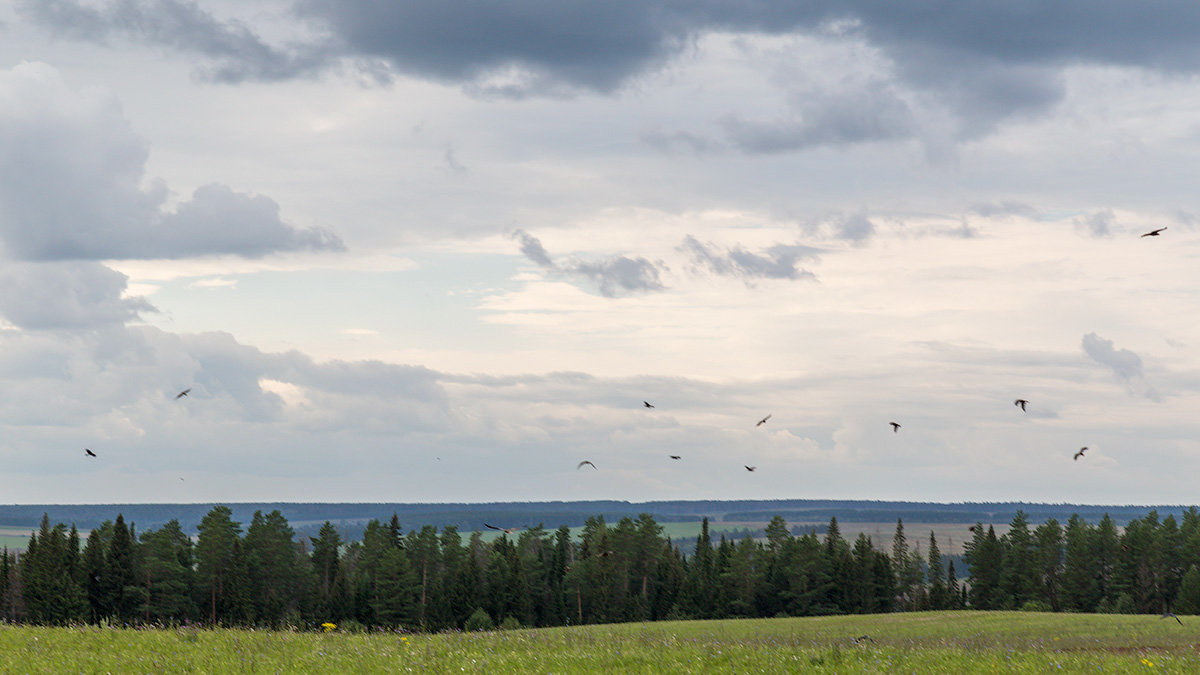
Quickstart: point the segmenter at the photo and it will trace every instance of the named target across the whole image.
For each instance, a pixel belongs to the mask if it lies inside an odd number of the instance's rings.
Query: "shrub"
[[[504,630],[512,630],[521,629],[522,626],[518,619],[510,615],[501,622],[499,629]]]
[[[494,630],[495,626],[493,621],[487,612],[481,608],[477,608],[466,621],[463,629],[470,632],[481,631],[487,631]]]

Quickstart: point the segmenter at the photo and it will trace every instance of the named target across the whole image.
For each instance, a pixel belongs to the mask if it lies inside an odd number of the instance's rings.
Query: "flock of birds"
[[[1026,413],[1029,400],[1022,398],[1014,399],[1013,404]],[[588,460],[578,462],[576,469],[581,469],[585,466],[589,466],[593,469],[597,470],[596,464]],[[773,415],[768,414],[755,423],[755,427],[764,426]],[[892,421],[888,422],[894,433],[898,433],[902,427],[900,423]],[[1078,460],[1089,448],[1085,446],[1074,454],[1073,459]],[[1158,236],[1158,232],[1167,229],[1165,227],[1140,236]],[[753,472],[757,469],[757,466],[743,465],[746,471]],[[643,401],[643,408],[654,409],[654,405],[647,401]],[[681,460],[682,456],[673,454],[668,457],[673,460]],[[489,528],[500,530],[503,529],[488,525]],[[502,530],[506,532],[512,532],[509,530]]]
[[[186,388],[179,392],[174,396],[174,400],[178,400],[189,395],[191,388]],[[95,458],[99,456],[93,451],[89,448],[84,447],[85,456]],[[183,480],[182,476],[179,480]]]
[[[1140,238],[1161,236],[1161,233],[1168,229],[1166,225],[1141,234]],[[1018,398],[1013,401],[1014,405],[1020,408],[1023,412],[1027,412],[1027,405],[1031,402],[1027,399]],[[1074,461],[1079,460],[1089,448],[1083,445],[1073,456]],[[597,469],[596,465],[591,461],[585,460],[578,463],[577,470],[587,466]],[[900,423],[892,421],[888,423],[894,433],[898,433],[902,427]],[[755,427],[763,426],[773,415],[768,414],[755,423]],[[648,401],[642,400],[644,409],[654,409],[655,405]],[[746,471],[753,472],[757,469],[757,466],[743,465]],[[681,455],[668,455],[673,460],[681,460]]]

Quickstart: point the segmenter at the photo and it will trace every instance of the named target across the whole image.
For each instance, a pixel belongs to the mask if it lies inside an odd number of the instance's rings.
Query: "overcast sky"
[[[349,3],[336,0],[8,0],[0,3],[0,450],[7,503],[803,498],[1195,503],[1200,447],[1200,9],[1193,2],[810,2],[431,0]]]

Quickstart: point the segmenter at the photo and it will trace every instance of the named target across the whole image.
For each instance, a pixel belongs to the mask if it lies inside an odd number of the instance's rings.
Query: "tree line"
[[[910,545],[900,519],[889,551],[880,550],[865,533],[850,542],[841,536],[836,517],[819,534],[794,535],[779,515],[765,528],[765,538],[711,539],[706,518],[692,553],[686,556],[649,514],[622,518],[613,526],[598,516],[589,518],[577,538],[565,525],[552,532],[540,526],[487,541],[478,530],[464,538],[455,527],[403,530],[397,518],[368,521],[360,541],[346,543],[328,521],[315,537],[298,537],[279,511],[256,511],[244,530],[227,506],[216,506],[203,517],[194,541],[175,520],[141,534],[120,515],[81,537],[74,525],[52,524],[46,515],[23,552],[0,555],[0,619],[41,624],[101,623],[163,625],[190,623],[267,627],[337,625],[347,628],[381,627],[433,631],[508,625],[539,626],[672,619],[795,616],[960,608],[1130,612],[1200,612],[1200,512],[1185,511],[1181,523],[1153,512],[1119,530],[1107,515],[1095,527],[1074,515],[1063,528],[1053,518],[1031,530],[1025,513],[1018,512],[1004,536],[978,523],[962,558],[970,565],[964,579],[941,551],[932,532],[925,547]]]

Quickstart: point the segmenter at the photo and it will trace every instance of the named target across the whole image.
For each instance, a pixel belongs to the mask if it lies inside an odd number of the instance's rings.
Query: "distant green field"
[[[316,633],[224,630],[5,627],[0,632],[0,668],[5,672],[55,673],[68,672],[191,672],[195,673],[276,672],[378,673],[402,671],[516,673],[675,673],[708,672],[775,673],[893,673],[1200,672],[1200,659],[1194,646],[1200,636],[1200,618],[1184,618],[1185,626],[1153,616],[959,612],[862,616],[653,623],[433,635]]]

